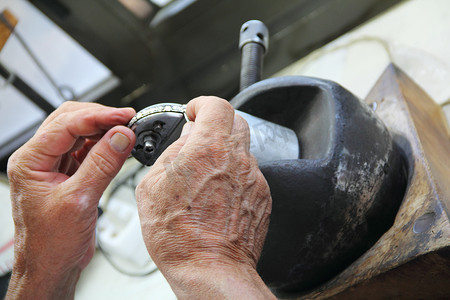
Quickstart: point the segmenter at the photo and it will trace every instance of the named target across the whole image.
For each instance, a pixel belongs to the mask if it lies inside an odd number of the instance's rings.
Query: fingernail
[[[193,127],[194,123],[194,122],[189,121],[191,122],[188,122],[184,125],[180,136],[182,136],[186,135],[190,133]]]
[[[129,138],[125,135],[121,133],[117,132],[111,137],[110,142],[111,147],[115,150],[119,152],[122,152],[127,149],[130,143],[130,142]]]

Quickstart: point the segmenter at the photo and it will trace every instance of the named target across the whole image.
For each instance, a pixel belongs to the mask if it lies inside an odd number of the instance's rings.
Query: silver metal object
[[[169,112],[180,113],[185,114],[186,109],[186,105],[175,103],[160,103],[158,104],[152,105],[145,108],[139,111],[130,121],[128,125],[129,128],[133,130],[137,127],[136,126],[145,121],[145,118],[158,113]]]
[[[132,152],[133,156],[144,165],[152,165],[164,150],[180,136],[182,128],[188,119],[185,113],[186,109],[186,105],[171,103],[163,103],[150,106],[138,112],[127,125],[135,132],[137,138],[135,146]],[[250,129],[250,151],[257,159],[259,163],[276,160],[295,159],[299,158],[299,146],[297,137],[294,131],[285,127],[261,119],[240,111],[235,112],[241,116],[248,122]]]
[[[241,91],[262,79],[263,56],[268,52],[269,42],[269,33],[267,28],[263,22],[256,20],[252,20],[243,24],[240,31],[239,47],[241,51],[241,61],[240,84],[240,89]]]
[[[243,117],[248,123],[250,130],[250,151],[256,158],[259,164],[268,161],[286,160],[293,159],[298,159],[300,155],[299,142],[296,133],[292,130],[286,127],[270,122],[240,111],[236,110],[236,113]]]
[[[150,106],[138,112],[131,120],[128,125],[136,134],[136,141],[135,146],[132,151],[132,155],[141,163],[148,166],[153,164],[163,151],[179,137],[183,126],[187,120],[185,112],[186,110],[186,105],[174,103],[163,103]]]
[[[263,47],[265,52],[269,51],[268,50],[269,44],[269,33],[267,28],[265,24],[258,20],[250,20],[242,25],[241,28],[240,33],[239,48],[242,49],[246,44],[250,43],[254,43],[259,44]]]

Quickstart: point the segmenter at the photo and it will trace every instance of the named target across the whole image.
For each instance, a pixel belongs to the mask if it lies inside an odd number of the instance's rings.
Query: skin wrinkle
[[[60,299],[73,298],[74,289],[80,273],[92,257],[95,248],[95,229],[97,217],[97,205],[103,191],[119,170],[131,150],[134,140],[134,135],[132,131],[122,126],[116,126],[127,122],[133,116],[133,110],[125,109],[107,109],[103,106],[90,103],[68,103],[55,111],[46,119],[33,138],[12,155],[8,163],[8,175],[11,185],[11,196],[15,228],[15,261],[6,299]],[[127,135],[131,143],[127,150],[122,153],[114,153],[109,146],[108,141],[115,132]],[[106,133],[104,137],[96,143],[88,142],[82,135],[97,135],[105,132],[101,128],[114,128]],[[79,129],[73,120],[83,120],[87,126]],[[111,114],[119,113],[122,117],[116,119],[122,122],[114,124]],[[95,167],[99,163],[103,165],[99,168]],[[109,174],[97,174],[104,172]]]
[[[251,197],[257,200],[257,205],[256,203],[257,210],[255,211],[257,211],[264,214],[270,214],[271,210],[271,207],[269,207],[269,202],[265,199],[263,195],[260,195],[260,193],[257,193],[257,195],[250,195],[247,197]],[[256,229],[262,228],[266,227],[261,223],[265,221],[264,220],[268,219],[268,216],[258,216],[259,221],[256,225]]]
[[[91,155],[92,155],[94,160],[97,162],[94,166],[97,170],[93,170],[94,172],[93,171],[94,176],[92,176],[88,182],[92,180],[92,184],[95,184],[95,182],[104,178],[113,178],[117,172],[115,166],[115,164],[111,161],[112,159],[108,153],[100,152],[93,151]],[[97,174],[97,178],[95,178],[96,176]]]
[[[251,268],[255,267],[261,251],[268,224],[267,220],[270,213],[270,193],[265,180],[257,167],[256,159],[249,153],[249,131],[245,123],[231,126],[224,123],[219,126],[233,129],[233,134],[226,133],[224,128],[213,130],[201,130],[201,126],[217,125],[216,120],[226,120],[216,117],[214,123],[194,120],[194,125],[180,144],[169,147],[167,156],[159,158],[137,189],[136,193],[140,215],[152,220],[142,222],[142,233],[149,232],[144,238],[150,254],[165,276],[170,279],[171,270],[181,268],[184,264],[203,266],[245,265]],[[235,122],[246,122],[239,118],[234,118]],[[166,189],[166,182],[170,184],[171,190]],[[179,147],[178,153],[171,148]]]
[[[154,261],[180,299],[201,298],[205,299],[224,298],[267,299],[273,296],[256,272],[255,268],[267,230],[271,199],[267,184],[259,170],[256,161],[249,152],[249,130],[244,120],[234,115],[234,109],[226,100],[211,97],[202,97],[189,102],[186,112],[192,122],[190,131],[167,148],[137,188],[136,193],[144,240]],[[75,286],[81,271],[93,257],[98,201],[103,191],[118,171],[134,145],[135,136],[128,128],[116,125],[127,123],[135,113],[133,109],[114,109],[95,104],[70,102],[64,104],[47,118],[34,137],[13,155],[8,166],[8,172],[11,181],[14,221],[16,225],[15,261],[7,299],[69,299],[74,297]],[[128,137],[131,143],[125,152],[119,153],[108,144],[112,135],[119,132]],[[261,199],[246,199],[258,194]],[[268,202],[264,207],[260,201]]]

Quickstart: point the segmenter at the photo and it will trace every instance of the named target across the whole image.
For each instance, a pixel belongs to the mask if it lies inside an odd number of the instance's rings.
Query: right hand
[[[196,297],[205,298],[232,293],[239,297],[266,297],[271,294],[255,271],[268,228],[271,209],[271,199],[269,187],[257,165],[257,161],[249,151],[250,137],[248,125],[243,118],[234,114],[234,109],[227,101],[212,97],[201,97],[188,102],[186,114],[190,120],[185,126],[181,137],[161,155],[137,188],[136,195],[144,238],[151,257],[168,280],[178,297]]]

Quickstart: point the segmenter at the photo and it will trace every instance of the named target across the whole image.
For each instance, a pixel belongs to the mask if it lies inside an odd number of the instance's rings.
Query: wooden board
[[[17,25],[18,21],[12,14],[12,13],[7,10],[4,10],[1,15],[0,22],[0,52],[6,43],[12,32],[11,30],[11,25],[13,28]],[[7,20],[10,26],[9,26],[3,22],[3,18]]]
[[[376,113],[390,129],[396,140],[403,150],[408,164],[409,182],[405,196],[393,226],[388,230],[372,248],[335,278],[299,299],[450,299],[450,142],[448,126],[441,108],[417,85],[403,72],[394,65],[390,65],[381,77],[365,101],[376,108]]]

